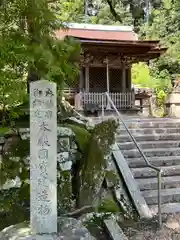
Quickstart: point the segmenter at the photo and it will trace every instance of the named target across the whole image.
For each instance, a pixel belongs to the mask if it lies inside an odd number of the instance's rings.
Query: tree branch
[[[106,0],[109,6],[111,14],[112,14],[116,21],[120,21],[118,22],[122,23],[122,19],[121,18],[117,13],[113,5],[112,0]]]
[[[78,209],[75,210],[75,211],[65,214],[65,216],[70,217],[78,218],[85,214],[89,213],[94,212],[94,207],[92,206],[83,206],[82,208]]]

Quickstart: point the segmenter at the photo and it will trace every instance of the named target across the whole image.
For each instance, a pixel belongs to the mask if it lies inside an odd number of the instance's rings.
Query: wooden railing
[[[78,91],[74,88],[64,88],[63,93],[64,91],[64,95],[66,98],[70,98],[74,97],[77,92]]]
[[[134,92],[126,92],[124,93],[109,93],[110,98],[112,99],[118,109],[128,109],[133,107],[134,105],[135,98],[134,97]],[[86,92],[82,92],[81,95],[82,107],[83,107],[87,104],[95,104],[99,106],[101,109],[102,105],[102,101],[103,101],[105,106],[107,107],[109,105],[106,97],[105,96],[103,100],[103,97],[104,93],[92,92],[88,93]]]

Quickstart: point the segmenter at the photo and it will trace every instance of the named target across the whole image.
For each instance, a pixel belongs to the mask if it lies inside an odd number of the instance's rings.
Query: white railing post
[[[81,104],[84,108],[84,104],[98,104],[101,109],[103,108],[104,109],[109,110],[113,108],[109,99],[110,98],[105,97],[106,95],[106,93],[96,92],[84,92],[82,93],[81,94]],[[111,98],[115,105],[118,109],[130,108],[134,107],[135,101],[135,94],[132,90],[132,92],[127,92],[109,93],[107,91],[108,96]],[[104,106],[101,106],[102,105]]]
[[[135,92],[131,91],[131,96],[130,97],[131,101],[130,102],[130,106],[133,107],[135,106],[135,100],[134,93]]]
[[[102,93],[102,98],[101,96],[102,100],[102,121],[104,118],[104,97],[107,97],[103,94],[105,93]]]

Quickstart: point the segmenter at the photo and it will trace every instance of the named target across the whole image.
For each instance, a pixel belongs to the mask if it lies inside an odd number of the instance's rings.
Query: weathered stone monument
[[[57,114],[56,91],[56,85],[57,84],[43,80],[42,81],[32,82],[30,88],[30,160],[30,201],[31,211],[30,215],[31,221],[31,227],[32,233],[36,234],[40,234],[44,233],[49,234],[57,232]]]
[[[57,218],[57,131],[57,119],[56,84],[45,80],[35,82],[31,83],[30,88],[30,225],[26,222],[9,227],[0,232],[0,239],[3,240],[68,240],[95,240],[88,231],[82,224],[81,222],[75,219],[66,217],[61,217]]]

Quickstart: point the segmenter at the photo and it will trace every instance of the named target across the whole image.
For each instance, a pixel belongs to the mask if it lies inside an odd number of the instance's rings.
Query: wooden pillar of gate
[[[110,90],[109,79],[109,61],[107,56],[106,61],[106,77],[107,91],[108,95]],[[107,99],[107,104],[106,109],[109,110],[111,109],[111,106],[109,101]]]
[[[122,85],[121,83],[122,88],[121,92],[125,93],[126,91],[126,69],[125,64],[122,64],[122,76],[121,81],[122,79]]]
[[[88,64],[85,68],[85,92],[89,92],[89,67]]]
[[[81,66],[80,70],[79,79],[79,92],[82,92],[84,87],[84,78],[83,73],[83,69]]]
[[[127,69],[126,75],[126,79],[127,83],[126,82],[127,91],[130,92],[131,92],[131,76],[132,78],[131,73],[131,66],[132,68],[131,64]]]

